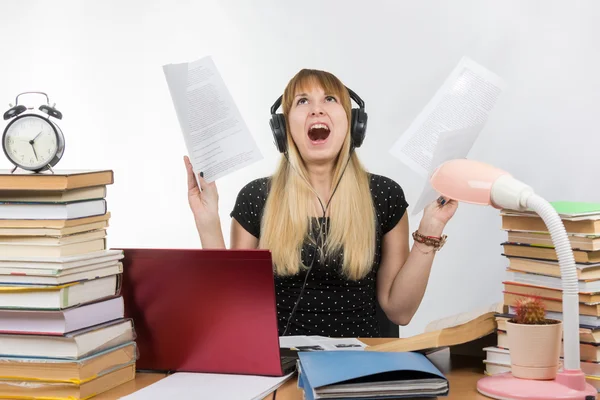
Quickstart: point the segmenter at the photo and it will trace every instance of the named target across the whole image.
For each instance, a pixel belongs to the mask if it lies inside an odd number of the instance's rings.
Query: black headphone
[[[18,104],[18,99],[20,95],[27,94],[40,94],[45,96],[47,101],[47,105],[40,105],[39,110],[53,117],[58,119],[62,119],[62,113],[53,107],[49,106],[49,99],[46,93],[40,92],[25,92],[16,96],[16,104],[14,107],[10,104],[11,108],[4,113],[3,118],[4,120],[8,120],[21,114],[27,110],[26,106]]]
[[[351,148],[357,148],[361,146],[366,133],[367,123],[368,116],[364,109],[364,102],[357,94],[350,89],[346,87],[351,98],[358,104],[359,108],[352,108],[351,113],[351,126],[350,130],[351,138]],[[283,96],[280,96],[271,107],[271,115],[270,124],[274,139],[274,143],[279,152],[286,154],[287,152],[286,121],[284,115],[276,112],[281,105]]]

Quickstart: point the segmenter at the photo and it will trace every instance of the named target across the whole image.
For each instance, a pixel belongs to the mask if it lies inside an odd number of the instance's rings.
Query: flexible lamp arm
[[[562,285],[563,315],[564,367],[565,370],[580,370],[579,320],[579,295],[578,280],[573,252],[565,229],[560,217],[556,211],[546,200],[535,194],[531,194],[527,199],[527,206],[535,211],[542,219],[546,225],[550,234],[557,255],[560,268]]]
[[[573,252],[562,220],[550,203],[534,193],[530,187],[508,175],[499,176],[491,187],[490,198],[495,207],[519,210],[531,209],[539,215],[544,222],[550,234],[557,256],[561,274],[563,307],[564,370],[571,370],[580,369],[579,324],[579,311],[578,280]]]

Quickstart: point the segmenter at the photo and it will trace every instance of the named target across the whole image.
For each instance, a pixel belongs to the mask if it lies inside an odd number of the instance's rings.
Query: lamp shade
[[[497,180],[502,176],[511,176],[509,173],[485,163],[473,160],[463,159],[455,159],[446,162],[439,166],[433,173],[430,179],[432,187],[439,193],[447,198],[463,202],[481,205],[490,205],[497,208],[501,208],[492,202],[492,187]]]

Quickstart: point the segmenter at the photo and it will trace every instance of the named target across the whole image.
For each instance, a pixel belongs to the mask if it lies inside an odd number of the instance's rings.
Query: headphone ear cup
[[[284,114],[272,114],[270,122],[270,126],[273,134],[275,146],[280,153],[286,153],[287,149],[286,124]]]
[[[23,105],[16,105],[8,110],[4,113],[3,118],[5,120],[15,117],[27,110],[27,108]]]
[[[351,136],[352,140],[352,144],[354,148],[360,147],[363,143],[366,132],[368,116],[366,112],[362,109],[353,108],[351,112],[352,114]]]

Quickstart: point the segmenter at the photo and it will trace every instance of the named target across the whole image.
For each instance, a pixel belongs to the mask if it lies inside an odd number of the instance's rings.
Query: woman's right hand
[[[211,229],[216,225],[220,225],[218,210],[218,192],[215,182],[207,183],[201,174],[198,175],[198,181],[195,178],[192,165],[188,157],[184,155],[184,161],[187,171],[188,193],[188,201],[194,217],[198,230]],[[201,184],[199,189],[198,182]]]

